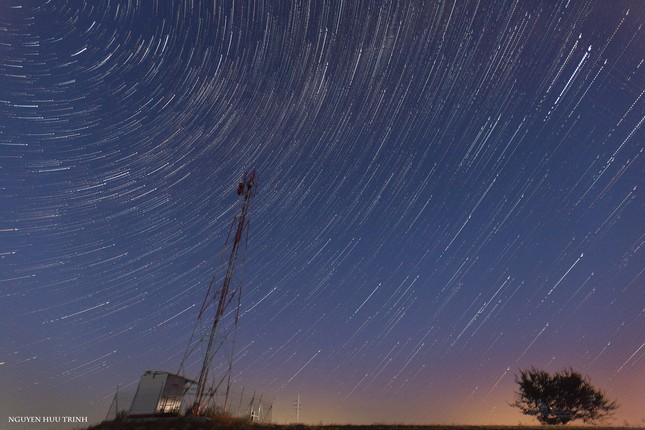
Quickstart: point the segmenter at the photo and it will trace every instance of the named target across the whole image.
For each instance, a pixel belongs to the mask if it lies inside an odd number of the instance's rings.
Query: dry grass
[[[457,425],[387,425],[383,424],[367,425],[323,425],[311,426],[298,424],[298,425],[258,424],[228,416],[218,416],[212,419],[200,417],[186,417],[143,419],[130,419],[105,422],[88,428],[87,430],[214,430],[218,429],[243,430],[369,430],[547,430],[588,430],[593,429],[634,430],[634,427],[610,427],[599,425],[591,427],[571,426],[479,426]]]
[[[285,430],[290,428],[302,430],[338,430],[342,429],[353,430],[566,430],[592,430],[590,429],[634,430],[634,427],[609,427],[600,425],[592,426],[544,426],[538,425],[534,426],[514,425],[421,425],[391,425],[377,424],[375,425],[337,425],[315,426],[303,426],[299,427],[289,426],[284,426]]]
[[[186,416],[186,417],[143,418],[107,421],[88,428],[87,430],[203,430],[226,429],[243,429],[260,428],[251,424],[246,421],[228,416],[220,416],[212,418]]]

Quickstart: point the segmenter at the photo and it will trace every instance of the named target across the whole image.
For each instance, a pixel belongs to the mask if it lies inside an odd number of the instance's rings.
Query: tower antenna
[[[217,302],[217,307],[210,333],[209,340],[197,385],[197,390],[194,403],[191,411],[193,415],[199,415],[208,393],[206,387],[208,384],[209,371],[214,355],[213,347],[221,321],[226,309],[231,302],[236,292],[235,290],[229,298],[229,291],[238,254],[239,246],[242,240],[244,229],[248,227],[248,212],[250,201],[254,194],[254,188],[256,177],[255,169],[248,178],[246,172],[237,188],[237,194],[242,200],[242,206],[237,225],[232,245],[226,272]],[[236,316],[234,323],[236,329],[239,312],[240,301],[238,296]],[[231,372],[231,363],[229,363],[228,371]],[[207,303],[208,296],[203,303]],[[210,293],[210,287],[207,295]],[[234,358],[231,354],[231,360]]]

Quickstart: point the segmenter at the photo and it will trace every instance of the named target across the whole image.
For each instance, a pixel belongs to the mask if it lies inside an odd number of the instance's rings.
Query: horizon
[[[229,251],[224,245],[240,203],[235,191],[245,172],[257,171],[256,193],[233,282],[243,290],[234,347],[231,334],[213,364],[211,378],[219,378],[231,353],[233,391],[258,392],[275,402],[274,422],[295,419],[294,403],[300,394],[302,422],[511,424],[537,422],[509,406],[517,387],[513,375],[533,365],[551,372],[573,367],[620,404],[611,425],[645,425],[645,225],[644,40],[642,32],[644,1],[535,2],[296,1],[292,2],[84,1],[7,0],[0,5],[0,151],[0,274],[0,379],[0,427],[12,430],[27,425],[8,422],[11,416],[87,417],[89,424],[104,419],[117,388],[130,400],[145,370],[178,371],[211,280],[222,283]],[[183,374],[198,379],[204,354],[203,341],[184,363]],[[205,338],[214,310],[209,306],[194,339]],[[233,333],[230,313],[221,333]]]

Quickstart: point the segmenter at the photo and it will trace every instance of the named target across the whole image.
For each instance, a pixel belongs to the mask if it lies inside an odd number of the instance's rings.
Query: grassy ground
[[[177,417],[178,418],[142,419],[122,420],[105,422],[88,428],[87,430],[212,430],[219,429],[242,430],[338,430],[342,429],[355,430],[543,430],[547,429],[552,430],[576,430],[603,429],[608,427],[600,425],[591,427],[567,426],[477,426],[455,425],[385,425],[381,424],[369,425],[332,425],[318,426],[263,424],[256,424],[247,421],[229,417],[219,417],[213,420],[200,417]],[[610,427],[615,430],[634,430],[634,428],[618,427]]]

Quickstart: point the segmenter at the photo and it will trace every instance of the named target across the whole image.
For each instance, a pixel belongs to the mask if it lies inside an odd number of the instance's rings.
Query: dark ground
[[[386,425],[382,424],[368,425],[329,425],[319,426],[264,424],[257,424],[230,418],[221,419],[214,421],[198,417],[182,417],[178,418],[149,419],[145,420],[140,419],[112,421],[102,423],[88,428],[87,430],[213,430],[217,429],[256,430],[338,430],[342,429],[357,430],[531,430],[560,429],[577,430],[601,429],[610,428],[614,430],[633,430],[635,427],[612,427],[600,425],[583,427],[579,426],[482,426],[456,425]]]

